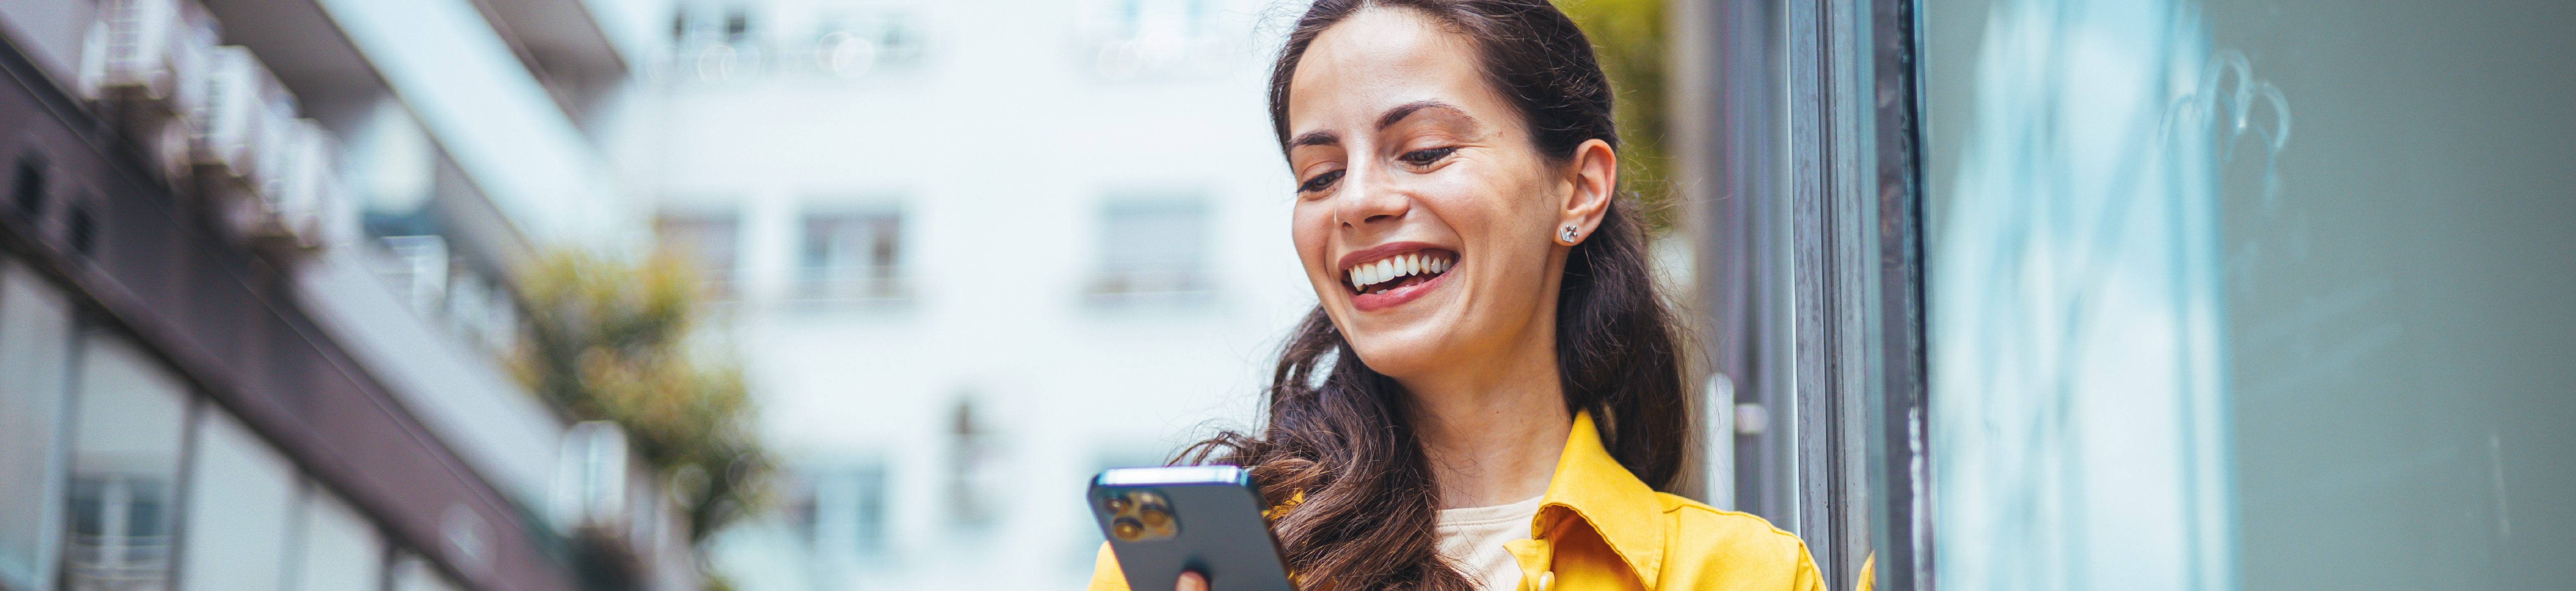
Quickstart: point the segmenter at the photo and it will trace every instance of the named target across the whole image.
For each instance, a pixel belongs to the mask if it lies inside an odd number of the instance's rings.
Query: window
[[[442,574],[438,570],[429,560],[411,552],[403,552],[393,563],[391,567],[390,586],[392,591],[464,591],[464,587],[455,583]]]
[[[419,317],[426,319],[440,318],[444,313],[451,259],[445,238],[435,235],[384,236],[381,240],[390,256],[377,274],[397,296],[405,299]]]
[[[2576,574],[2570,451],[2575,420],[2576,284],[2565,271],[2576,254],[2576,202],[2563,179],[2576,150],[2565,75],[2576,63],[2565,24],[2576,21],[2576,3],[2395,3],[2369,10],[2310,0],[2255,4],[2169,0],[2115,3],[1926,1],[1923,112],[1930,329],[1938,566],[1941,589],[2055,588],[2372,589],[2551,587]]]
[[[886,551],[885,474],[881,464],[800,470],[789,494],[795,497],[787,503],[795,528],[818,555],[833,560],[863,560],[883,557]]]
[[[722,83],[751,77],[767,65],[762,37],[771,24],[744,5],[732,5],[718,9],[709,6],[685,7],[674,14],[671,65],[676,74],[694,72],[698,80],[705,83]]]
[[[210,407],[199,415],[189,481],[185,560],[182,588],[191,591],[264,591],[282,587],[288,558],[290,527],[297,510],[297,474],[291,464],[230,414]]]
[[[1139,298],[1202,295],[1213,289],[1204,267],[1208,240],[1208,215],[1204,204],[1196,200],[1141,200],[1112,202],[1103,209],[1100,246],[1101,259],[1099,271],[1090,291],[1097,299],[1130,300]]]
[[[806,219],[801,257],[800,296],[815,299],[888,299],[908,296],[901,282],[901,215],[894,213],[811,215]]]
[[[63,295],[23,268],[0,258],[0,584],[50,589],[50,556],[61,516],[55,509],[60,466],[57,461],[70,371],[72,313]]]
[[[289,572],[294,578],[296,591],[376,591],[383,583],[384,550],[383,543],[374,527],[360,514],[335,495],[308,484],[299,522],[301,526],[296,546],[300,548],[300,555]]]
[[[1230,60],[1243,55],[1237,36],[1219,30],[1217,17],[1221,11],[1210,6],[1210,0],[1097,0],[1088,3],[1078,20],[1079,35],[1088,40],[1094,50],[1087,55],[1096,74],[1108,80],[1132,80],[1220,73]]]
[[[1004,492],[1011,488],[999,465],[997,438],[989,418],[979,418],[975,410],[972,396],[957,399],[951,426],[947,486],[950,514],[954,524],[970,529],[980,529],[992,526],[998,515]]]
[[[64,588],[76,591],[162,588],[169,578],[175,497],[188,397],[181,383],[119,337],[92,333],[83,348],[68,499],[70,535],[63,555]]]
[[[736,275],[738,234],[736,218],[729,214],[678,214],[664,216],[656,225],[662,248],[689,261],[698,269],[710,295],[722,299],[737,297]]]
[[[813,56],[811,63],[815,71],[840,78],[858,78],[872,71],[910,67],[919,64],[922,36],[914,19],[901,11],[869,14],[824,16],[818,19],[818,32],[811,49]]]

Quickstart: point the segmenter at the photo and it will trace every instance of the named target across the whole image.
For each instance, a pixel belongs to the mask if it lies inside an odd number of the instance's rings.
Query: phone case
[[[1171,591],[1183,569],[1194,570],[1207,577],[1212,591],[1294,591],[1277,545],[1262,515],[1267,506],[1247,470],[1233,466],[1175,466],[1169,467],[1110,469],[1094,478],[1087,497],[1093,513],[1133,591]]]

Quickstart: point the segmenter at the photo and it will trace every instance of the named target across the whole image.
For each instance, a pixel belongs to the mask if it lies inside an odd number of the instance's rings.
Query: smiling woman
[[[1677,482],[1691,426],[1671,314],[1651,278],[1634,204],[1620,193],[1612,92],[1582,31],[1545,0],[1324,0],[1313,5],[1292,30],[1270,81],[1270,115],[1297,184],[1291,236],[1319,303],[1286,345],[1269,388],[1267,424],[1259,433],[1227,433],[1192,447],[1183,460],[1249,466],[1273,504],[1271,528],[1300,587],[1340,591],[1508,589],[1816,589],[1819,581],[1802,542],[1753,516],[1720,510],[1662,491]],[[1119,590],[1129,583],[1105,546],[1091,586]],[[1211,580],[1185,573],[1177,587],[1204,590]]]

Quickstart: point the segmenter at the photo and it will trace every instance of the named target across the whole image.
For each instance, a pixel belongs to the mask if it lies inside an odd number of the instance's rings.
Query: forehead
[[[1412,9],[1369,8],[1325,30],[1308,47],[1291,79],[1288,95],[1290,132],[1372,125],[1383,111],[1413,102],[1434,100],[1458,106],[1485,120],[1484,112],[1501,106],[1501,101],[1485,85],[1472,40],[1448,31]]]

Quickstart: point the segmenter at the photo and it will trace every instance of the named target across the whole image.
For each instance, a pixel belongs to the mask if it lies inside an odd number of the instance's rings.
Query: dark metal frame
[[[1807,542],[1830,589],[1857,589],[1863,564],[1874,563],[1876,589],[1931,589],[1927,492],[1919,103],[1915,0],[1685,0],[1677,38],[1715,34],[1716,47],[1682,47],[1681,148],[1695,234],[1712,369],[1733,381],[1737,399],[1769,409],[1769,429],[1735,436],[1735,504],[1798,534]]]
[[[1918,0],[1872,0],[1869,55],[1875,66],[1868,91],[1874,102],[1876,191],[1862,197],[1875,207],[1874,231],[1878,237],[1873,259],[1861,261],[1878,275],[1875,342],[1861,344],[1877,350],[1878,388],[1867,400],[1862,427],[1867,436],[1865,469],[1869,471],[1868,506],[1882,518],[1872,522],[1868,534],[1876,554],[1877,588],[1899,590],[1933,589],[1929,494],[1928,368],[1926,358],[1923,189],[1920,66],[1920,16]]]

